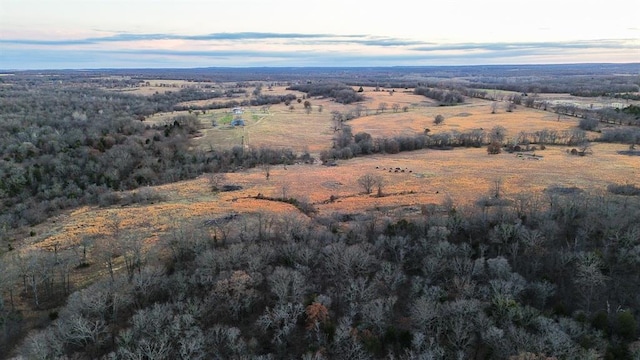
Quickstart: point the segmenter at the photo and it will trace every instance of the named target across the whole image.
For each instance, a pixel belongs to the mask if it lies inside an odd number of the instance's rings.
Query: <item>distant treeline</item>
[[[413,92],[418,95],[422,95],[438,101],[439,101],[441,105],[452,105],[462,103],[464,102],[465,96],[457,91],[453,90],[445,90],[436,88],[420,87],[416,87]]]
[[[496,142],[505,146],[554,145],[579,146],[587,141],[587,134],[585,130],[577,129],[560,131],[551,129],[546,129],[529,132],[521,132],[517,138],[509,139],[505,137],[506,130],[499,126],[487,130],[481,129],[476,129],[465,131],[453,131],[431,134],[427,131],[421,134],[376,138],[365,132],[353,134],[350,126],[344,125],[334,138],[333,147],[320,153],[320,160],[324,162],[340,159],[349,159],[355,157],[379,153],[394,154],[401,152],[425,149],[433,149],[448,150],[457,147],[481,147]],[[640,131],[628,130],[606,132],[602,133],[602,141],[626,142],[635,139],[640,140]]]
[[[287,90],[294,90],[307,93],[307,96],[312,97],[316,96],[332,98],[338,103],[347,104],[362,101],[364,100],[364,96],[358,93],[349,86],[343,83],[333,82],[328,83],[320,82],[315,83],[307,83],[288,86]]]

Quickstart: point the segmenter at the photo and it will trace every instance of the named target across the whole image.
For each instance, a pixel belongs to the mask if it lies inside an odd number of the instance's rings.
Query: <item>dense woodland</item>
[[[52,313],[53,325],[29,335],[17,351],[27,358],[105,358],[122,359],[300,358],[499,359],[530,353],[565,359],[632,359],[628,345],[637,339],[640,302],[640,203],[637,197],[587,195],[573,189],[550,189],[546,195],[522,194],[492,202],[479,200],[477,208],[458,208],[451,204],[426,207],[420,219],[395,221],[370,214],[335,214],[329,218],[274,217],[264,214],[245,215],[216,219],[196,219],[171,229],[154,250],[142,251],[137,234],[120,231],[114,218],[110,233],[85,245],[107,266],[116,252],[126,258],[126,272],[112,274],[86,288],[73,292],[62,309]],[[11,282],[26,276],[24,293],[33,293],[32,301],[68,291],[65,275],[69,268],[82,263],[83,254],[36,252],[2,265]],[[17,325],[5,314],[5,330]],[[158,254],[168,254],[163,261],[158,262]],[[4,308],[12,308],[8,296]]]
[[[236,171],[252,167],[312,160],[309,154],[297,154],[285,148],[195,150],[188,146],[200,127],[199,114],[215,107],[181,106],[184,101],[215,99],[217,106],[228,107],[288,103],[297,96],[268,96],[257,87],[249,104],[235,98],[241,86],[223,91],[212,85],[217,81],[287,82],[290,89],[348,104],[362,99],[350,86],[419,87],[417,92],[450,106],[470,96],[537,108],[580,119],[579,128],[563,132],[548,130],[522,132],[513,144],[505,140],[503,128],[445,133],[376,138],[366,133],[352,134],[348,121],[368,109],[333,114],[335,138],[319,156],[323,163],[376,153],[395,153],[426,148],[447,149],[458,146],[493,146],[508,152],[519,146],[569,145],[585,152],[588,132],[599,132],[596,140],[629,144],[629,155],[638,155],[640,117],[635,105],[613,110],[553,107],[534,96],[538,91],[603,94],[614,97],[639,91],[640,79],[615,74],[636,70],[637,65],[613,65],[604,73],[599,66],[571,65],[545,68],[524,66],[514,77],[502,67],[363,69],[264,69],[122,70],[87,72],[24,72],[0,78],[0,240],[9,247],[0,250],[0,354],[21,355],[29,359],[200,359],[254,358],[357,359],[498,359],[535,354],[564,359],[630,359],[639,354],[632,344],[638,340],[640,313],[640,190],[631,183],[610,186],[608,194],[590,194],[575,188],[550,188],[543,194],[502,194],[498,182],[470,208],[451,203],[424,205],[421,216],[397,220],[374,213],[337,213],[327,217],[298,215],[234,214],[214,219],[193,219],[173,226],[152,249],[143,248],[140,234],[122,229],[117,215],[110,219],[108,233],[86,237],[77,249],[34,250],[23,254],[13,251],[13,229],[24,229],[79,204],[111,205],[162,200],[163,195],[145,187],[192,178],[205,173]],[[144,97],[106,89],[137,86],[148,77],[211,82],[212,86],[189,87]],[[24,300],[37,310],[49,310],[49,320],[32,332],[15,304]],[[109,271],[89,285],[71,282],[72,271],[101,266]],[[189,109],[162,125],[150,126],[143,121],[151,114]],[[504,100],[484,89],[509,89],[524,93]],[[126,199],[116,191],[139,189]],[[619,125],[602,131],[599,124]],[[113,259],[124,259],[120,269]]]

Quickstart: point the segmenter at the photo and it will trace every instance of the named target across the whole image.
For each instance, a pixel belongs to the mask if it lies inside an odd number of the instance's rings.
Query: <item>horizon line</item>
[[[195,70],[218,69],[231,69],[235,70],[248,69],[374,69],[397,68],[452,68],[475,67],[511,67],[522,66],[533,67],[556,66],[618,65],[636,65],[640,66],[640,62],[570,62],[566,63],[556,62],[551,62],[547,63],[510,63],[451,65],[433,64],[435,65],[372,65],[368,66],[364,65],[359,66],[345,65],[302,65],[298,66],[292,65],[241,66],[204,66],[184,67],[180,66],[172,67],[107,67],[83,68],[79,67],[75,68],[52,68],[4,69],[0,68],[0,73],[17,72],[48,71],[56,72],[59,71],[107,71],[130,70]]]

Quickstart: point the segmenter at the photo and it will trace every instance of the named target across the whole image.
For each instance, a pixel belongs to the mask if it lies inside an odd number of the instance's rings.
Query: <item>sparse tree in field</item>
[[[492,142],[496,142],[502,144],[505,138],[506,134],[506,130],[503,126],[497,125],[492,128],[489,134],[489,140]]]
[[[258,84],[252,92],[255,97],[257,97],[261,95],[262,87],[263,86],[262,84]]]
[[[492,114],[496,114],[498,107],[498,103],[497,101],[493,101],[491,105],[491,112]]]
[[[92,246],[95,241],[95,237],[87,235],[82,237],[78,246],[74,247],[75,254],[78,262],[77,266],[88,266],[89,264],[87,260],[87,255],[88,249]]]
[[[385,102],[381,102],[378,106],[378,110],[380,113],[384,113],[384,111],[388,108],[388,104]]]
[[[395,102],[392,106],[393,113],[394,112],[398,112],[400,108],[400,105],[396,103]]]
[[[310,101],[306,100],[304,102],[304,107],[306,114],[310,114],[312,110],[312,106]]]
[[[491,142],[487,147],[487,150],[488,154],[493,155],[502,153],[501,152],[501,144],[497,142],[493,141],[495,142]]]
[[[435,116],[434,120],[434,124],[438,125],[444,122],[445,119],[443,115],[439,114]]]
[[[509,102],[507,106],[507,107],[506,111],[509,112],[514,112],[512,111],[516,109],[516,104],[512,102]]]
[[[404,112],[408,112],[409,108],[410,107],[406,105],[405,106],[404,105],[402,109],[403,111]]]
[[[113,282],[115,279],[115,258],[121,255],[121,251],[120,247],[117,243],[107,236],[103,236],[96,239],[93,249],[94,257],[104,264],[107,268],[111,279]]]
[[[335,110],[331,112],[334,132],[339,131],[343,128],[343,125],[344,117],[342,113],[336,110]]]
[[[122,236],[121,240],[122,246],[122,255],[125,262],[125,268],[127,272],[129,279],[133,278],[135,272],[138,271],[139,272],[143,263],[142,242],[143,237],[142,234],[133,233],[129,233]]]
[[[372,174],[366,174],[357,179],[358,184],[364,189],[364,190],[367,194],[371,194],[373,190],[373,189],[376,185],[381,180],[380,178]]]
[[[322,113],[323,109],[323,105],[318,105],[318,112],[321,113]]]
[[[377,195],[378,197],[382,197],[383,195],[383,189],[386,184],[384,180],[381,176],[377,176],[376,179]]]
[[[503,192],[502,188],[503,182],[502,178],[495,178],[493,181],[491,192],[492,197],[497,199],[501,197]]]
[[[587,117],[580,120],[578,125],[580,129],[587,131],[596,131],[598,127],[599,123],[599,121],[595,118],[591,118]]]
[[[587,155],[588,154],[593,154],[591,142],[587,141],[583,141],[579,146],[578,155],[583,156]]]
[[[263,172],[265,175],[266,180],[268,180],[270,179],[270,175],[271,165],[268,161],[264,161],[261,165],[261,168]]]
[[[211,191],[216,192],[220,191],[226,180],[226,173],[217,172],[215,173],[210,173],[208,176],[208,181]]]

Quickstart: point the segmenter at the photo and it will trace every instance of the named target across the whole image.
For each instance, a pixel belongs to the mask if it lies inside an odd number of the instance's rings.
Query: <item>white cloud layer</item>
[[[475,1],[459,0],[436,2],[327,0],[320,2],[296,2],[276,0],[217,0],[211,1],[121,0],[0,0],[0,69],[39,68],[170,67],[231,66],[350,66],[447,65],[600,62],[640,62],[640,31],[637,24],[639,1],[552,1],[520,2],[496,0]]]

